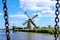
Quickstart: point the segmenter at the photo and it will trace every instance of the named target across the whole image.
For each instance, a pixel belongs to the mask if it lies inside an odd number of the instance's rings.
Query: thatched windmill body
[[[35,26],[36,28],[36,26],[33,21],[33,19],[37,17],[39,15],[36,15],[31,18],[28,16],[27,12],[25,12],[25,14],[28,18],[28,20],[23,23],[23,25],[27,24],[27,28],[33,29]]]

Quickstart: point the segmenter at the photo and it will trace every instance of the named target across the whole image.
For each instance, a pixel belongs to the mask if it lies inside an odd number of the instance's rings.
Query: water
[[[34,33],[21,32],[14,32],[14,33],[11,31],[10,30],[11,34],[10,32],[11,40],[54,40],[54,36],[52,35],[46,34]],[[0,40],[6,40],[5,30],[1,30],[0,33]]]

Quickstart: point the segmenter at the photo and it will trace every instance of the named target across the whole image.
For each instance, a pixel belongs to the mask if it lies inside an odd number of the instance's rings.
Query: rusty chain
[[[5,21],[6,33],[7,40],[10,40],[10,34],[9,27],[8,16],[7,9],[8,11],[7,6],[7,0],[2,0],[3,4],[3,5],[4,17]]]
[[[54,27],[55,32],[54,33],[55,40],[57,40],[57,39],[59,35],[59,31],[58,33],[59,28],[59,24],[58,26],[59,20],[59,16],[58,18],[59,14],[59,10],[60,4],[59,2],[60,0],[55,0],[57,1],[56,5],[56,9],[55,14],[56,15],[55,19],[55,23],[56,23]]]

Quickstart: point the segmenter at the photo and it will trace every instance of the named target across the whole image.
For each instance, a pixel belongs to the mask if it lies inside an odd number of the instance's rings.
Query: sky
[[[56,8],[55,7],[56,1],[54,0],[7,0],[7,4],[8,12],[9,19],[8,17],[9,23],[9,24],[10,29],[13,25],[19,27],[27,27],[27,24],[25,25],[22,24],[27,20],[28,20],[28,17],[24,14],[25,10],[30,17],[31,19],[34,15],[38,14],[38,17],[34,18],[32,21],[38,26],[43,27],[47,27],[49,25],[54,26],[55,24],[55,20],[54,22],[55,16],[55,12]],[[0,28],[5,28],[4,22],[5,24],[4,20],[4,18],[3,5],[2,0],[0,0]],[[59,23],[60,25],[60,22]]]

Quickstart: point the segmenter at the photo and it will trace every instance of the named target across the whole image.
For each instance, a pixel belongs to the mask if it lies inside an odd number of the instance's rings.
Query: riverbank
[[[14,30],[12,31],[19,32],[28,32],[39,33],[43,33],[54,34],[54,28],[40,28],[30,29],[18,28],[14,28]],[[60,31],[59,29],[59,33],[60,35]]]

